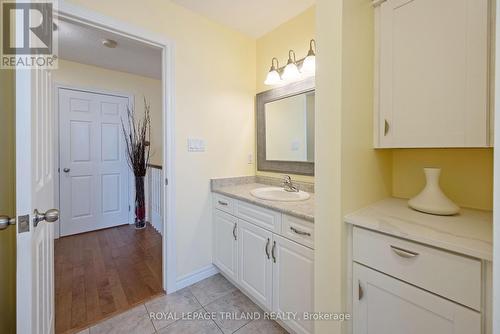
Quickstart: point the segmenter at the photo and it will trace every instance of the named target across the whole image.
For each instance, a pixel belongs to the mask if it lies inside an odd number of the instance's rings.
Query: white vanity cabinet
[[[286,329],[293,333],[310,334],[314,332],[313,321],[302,320],[304,312],[313,312],[314,280],[314,252],[313,248],[314,224],[310,222],[250,203],[214,193],[213,215],[214,233],[213,262],[220,271],[264,310],[281,314],[293,311],[298,316],[280,322]]]
[[[245,291],[251,294],[260,304],[265,306],[269,309],[272,309],[272,293],[273,271],[273,263],[271,257],[273,238],[273,233],[253,224],[240,220],[239,229],[238,251],[239,251],[239,282]]]
[[[477,334],[481,333],[481,317],[480,313],[436,295],[359,264],[354,262],[353,271],[353,277],[355,282],[353,312],[353,334],[359,334]]]
[[[376,66],[375,77],[375,136],[375,147],[384,148],[442,147],[486,147],[490,145],[489,122],[489,65],[490,43],[489,28],[490,24],[488,0],[388,0],[375,2],[375,34],[376,38],[375,59]]]
[[[275,263],[273,267],[273,310],[280,313],[289,312],[295,312],[298,318],[290,320],[297,333],[313,333],[313,321],[303,319],[304,312],[313,312],[314,282],[314,254],[313,250],[302,246],[294,242],[280,236],[275,236],[273,242],[273,256]]]
[[[237,281],[238,269],[237,233],[237,218],[229,214],[219,210],[215,210],[213,217],[214,239],[214,253],[213,260],[215,265],[223,271],[230,278]]]

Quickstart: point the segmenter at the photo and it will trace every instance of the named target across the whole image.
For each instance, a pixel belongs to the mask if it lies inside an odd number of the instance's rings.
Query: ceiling
[[[315,4],[316,0],[172,0],[173,2],[198,13],[222,24],[232,28],[252,37],[257,38],[262,36],[287,21],[296,16]]]
[[[59,19],[57,24],[58,28],[58,36],[59,58],[118,71],[126,72],[156,79],[161,79],[161,64],[162,58],[161,49],[150,45],[146,44],[112,33],[106,32],[102,30]],[[117,42],[116,49],[108,48],[102,45],[102,39],[111,39]]]

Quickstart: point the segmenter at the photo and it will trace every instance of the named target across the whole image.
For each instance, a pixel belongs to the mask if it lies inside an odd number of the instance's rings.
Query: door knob
[[[0,216],[0,230],[2,230],[6,229],[11,225],[15,225],[16,223],[16,218],[11,218],[7,216]]]
[[[65,168],[64,167],[63,172],[68,173],[70,172],[70,168]]]
[[[40,222],[45,221],[51,223],[56,222],[59,218],[59,210],[55,209],[51,209],[45,212],[46,213],[41,213],[36,209],[35,208],[34,213],[33,221],[35,228]]]

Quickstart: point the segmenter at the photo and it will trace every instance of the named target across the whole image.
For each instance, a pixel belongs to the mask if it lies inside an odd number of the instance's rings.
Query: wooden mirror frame
[[[315,91],[315,78],[311,77],[300,81],[295,82],[276,88],[256,94],[256,105],[257,159],[257,170],[291,174],[308,175],[314,176],[314,162],[289,161],[267,160],[266,155],[266,133],[265,110],[265,104],[271,102],[283,99],[289,97]]]

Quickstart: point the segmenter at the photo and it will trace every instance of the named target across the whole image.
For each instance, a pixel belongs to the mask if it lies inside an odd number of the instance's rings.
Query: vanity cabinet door
[[[272,269],[271,250],[273,239],[273,234],[266,230],[255,225],[239,220],[239,233],[238,237],[239,249],[239,282],[243,289],[265,308],[271,309],[272,305]]]
[[[477,312],[381,273],[354,262],[353,271],[353,334],[402,334],[481,334],[481,315]]]
[[[279,236],[275,235],[274,238],[271,256],[273,263],[273,312],[293,312],[297,314],[297,319],[290,319],[285,321],[286,325],[291,328],[294,332],[302,334],[310,333],[314,333],[314,326],[313,321],[302,319],[305,312],[314,313],[314,304],[313,300],[314,292],[314,251],[306,247]]]
[[[378,62],[378,77],[376,81],[378,118],[376,122],[376,147],[408,148],[417,147],[483,147],[489,145],[488,79],[489,31],[488,0],[387,0],[377,7],[377,23],[378,39],[376,55]]]
[[[214,227],[214,253],[213,263],[226,275],[235,281],[237,280],[238,257],[237,254],[237,235],[238,223],[237,218],[215,208],[213,221]]]

